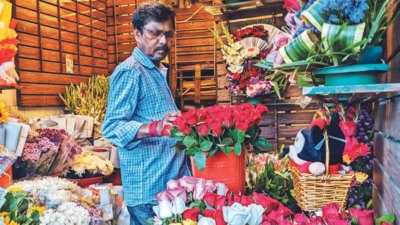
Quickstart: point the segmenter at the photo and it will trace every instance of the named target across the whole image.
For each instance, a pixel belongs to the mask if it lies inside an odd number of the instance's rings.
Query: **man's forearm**
[[[150,133],[149,130],[150,124],[143,124],[140,128],[135,137],[133,140],[133,141],[137,141],[150,137]]]

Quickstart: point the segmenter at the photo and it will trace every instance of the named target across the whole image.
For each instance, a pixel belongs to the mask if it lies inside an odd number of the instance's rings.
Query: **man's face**
[[[167,21],[157,22],[152,21],[146,24],[142,30],[142,35],[139,30],[135,29],[134,32],[135,38],[137,42],[139,48],[150,60],[155,61],[160,61],[164,59],[167,55],[172,46],[172,42],[174,33],[173,25],[170,17]]]

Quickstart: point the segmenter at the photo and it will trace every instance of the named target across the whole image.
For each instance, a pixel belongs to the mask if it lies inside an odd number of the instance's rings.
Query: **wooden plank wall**
[[[19,84],[23,87],[18,93],[18,106],[59,106],[64,105],[58,95],[65,92],[65,86],[71,82],[78,83],[88,80],[90,76],[98,74],[107,74],[107,55],[105,2],[101,0],[80,1],[62,0],[13,0],[13,15],[18,21],[16,29],[20,43],[16,63],[21,79]],[[74,74],[67,74],[65,64],[67,53],[74,56]]]
[[[108,71],[111,75],[116,66],[130,56],[133,50],[136,46],[136,42],[133,33],[132,19],[132,15],[136,8],[147,0],[106,0],[107,8],[107,34],[108,56]]]
[[[396,217],[395,225],[400,225],[400,148],[400,93],[395,93],[387,99],[381,99],[376,103],[375,120],[375,127],[376,131],[374,143],[374,153],[376,157],[373,168],[374,176],[373,199],[373,206],[376,213],[380,216],[387,214],[394,213]],[[389,29],[387,35],[386,58],[390,60],[389,64],[392,68],[391,72],[387,74],[387,82],[396,83],[400,83],[400,54],[398,54],[400,50],[400,31],[395,29],[400,27],[400,19],[398,19]],[[389,9],[388,18],[392,17],[395,7]]]

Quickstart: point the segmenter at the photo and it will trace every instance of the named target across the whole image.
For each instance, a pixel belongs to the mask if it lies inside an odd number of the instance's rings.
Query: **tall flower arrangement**
[[[228,106],[224,107],[220,106],[216,106],[198,110],[190,110],[176,119],[172,126],[166,125],[161,133],[166,136],[178,138],[180,141],[174,146],[179,154],[183,149],[187,148],[186,155],[194,156],[195,165],[199,170],[204,170],[208,156],[209,158],[218,151],[222,151],[228,155],[233,153],[240,156],[242,151],[247,145],[252,144],[255,152],[257,153],[262,149],[268,149],[272,147],[265,138],[260,137],[261,131],[258,125],[264,115],[268,113],[268,108],[260,104],[256,106],[248,103],[232,107]]]

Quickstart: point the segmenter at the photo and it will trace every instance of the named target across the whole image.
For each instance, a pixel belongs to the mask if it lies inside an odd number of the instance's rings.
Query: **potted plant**
[[[381,63],[383,36],[388,28],[400,14],[398,11],[388,22],[386,13],[388,6],[395,2],[391,0],[380,1],[376,0],[368,1],[364,0],[356,1],[349,1],[309,0],[307,4],[301,4],[302,8],[297,12],[291,14],[294,19],[286,21],[291,31],[299,35],[291,42],[278,50],[285,63],[274,67],[273,70],[290,71],[299,76],[299,86],[316,86],[320,84],[327,86],[377,84],[377,75],[383,72],[390,71],[390,66]]]
[[[268,108],[260,104],[256,106],[249,103],[245,103],[234,107],[216,106],[198,110],[190,110],[176,119],[172,126],[166,125],[162,132],[164,136],[173,137],[179,139],[175,147],[178,154],[182,151],[186,149],[185,154],[190,156],[193,163],[193,175],[199,177],[217,182],[225,182],[231,191],[244,193],[245,175],[245,158],[246,150],[250,144],[253,145],[254,152],[258,154],[261,149],[271,149],[272,145],[264,138],[260,136],[261,130],[258,124],[262,120],[262,116],[268,113]]]

